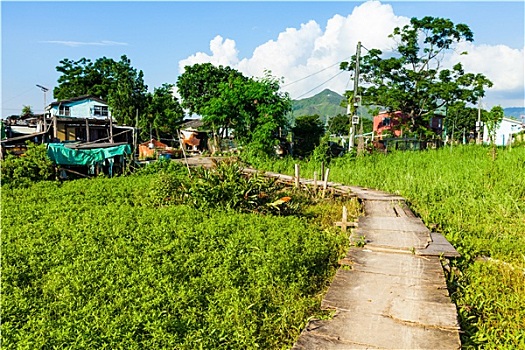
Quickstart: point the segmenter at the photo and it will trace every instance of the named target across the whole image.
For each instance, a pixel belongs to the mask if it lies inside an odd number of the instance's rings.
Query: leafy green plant
[[[334,272],[341,252],[347,244],[347,237],[298,217],[282,217],[185,205],[152,205],[150,199],[151,183],[160,183],[158,199],[179,185],[179,174],[163,172],[159,174],[138,175],[126,177],[85,179],[65,182],[39,182],[28,188],[4,188],[1,193],[1,273],[2,296],[0,300],[2,349],[99,348],[124,349],[279,349],[290,348],[308,319],[319,314],[320,296]],[[234,181],[239,173],[225,164],[223,168],[202,173],[213,180]]]
[[[36,181],[50,179],[54,172],[52,161],[48,158],[47,153],[46,146],[42,144],[38,145],[27,141],[27,151],[21,156],[16,156],[11,154],[7,154],[4,160],[0,161],[1,173],[1,180],[2,186],[7,185],[17,187],[26,187]]]

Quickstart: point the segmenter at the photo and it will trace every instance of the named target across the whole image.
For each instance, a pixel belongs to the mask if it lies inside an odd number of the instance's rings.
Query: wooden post
[[[89,123],[87,117],[85,120],[86,136],[86,142],[90,142],[90,138]]]
[[[354,227],[357,225],[353,222],[348,222],[348,214],[346,206],[343,206],[342,218],[341,222],[336,222],[335,225],[341,227],[342,231],[345,232],[346,232],[348,227]]]
[[[56,142],[57,136],[58,135],[57,132],[57,119],[56,114],[55,117],[54,115],[52,119],[53,121],[53,142]]]
[[[177,132],[179,140],[179,144],[181,147],[185,163],[190,177],[191,177],[191,173],[190,169],[186,155],[185,148],[182,140],[181,139],[181,134],[180,130],[177,130]]]
[[[326,172],[324,178],[323,188],[323,192],[322,196],[324,199],[326,191],[327,187],[327,185],[330,169],[328,168],[327,167]]]
[[[295,164],[295,187],[298,188],[300,184],[300,166],[299,164]]]
[[[109,118],[110,122],[110,128],[109,126],[110,137],[110,143],[111,143],[115,142],[113,140],[113,124],[112,117]]]
[[[313,178],[314,184],[314,193],[317,193],[317,177],[318,175],[316,171],[315,170],[313,176],[314,180]]]

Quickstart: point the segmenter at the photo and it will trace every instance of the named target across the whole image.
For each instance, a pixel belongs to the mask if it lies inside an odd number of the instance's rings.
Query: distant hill
[[[346,108],[340,106],[341,102],[344,98],[342,95],[328,89],[326,89],[321,92],[311,97],[292,101],[293,105],[292,109],[293,117],[296,118],[300,116],[311,115],[319,115],[323,121],[328,117],[333,117],[339,114],[346,114]]]
[[[507,117],[511,117],[519,120],[522,115],[525,115],[525,107],[510,107],[508,108],[504,108],[504,115]]]
[[[339,114],[346,114],[346,108],[341,107],[341,103],[345,98],[345,97],[329,89],[326,89],[311,97],[292,101],[292,120],[300,116],[311,115],[319,115],[324,123],[327,118],[333,117]],[[504,116],[514,118],[520,120],[520,116],[525,115],[525,107],[511,107],[507,108],[504,108]],[[369,118],[372,118],[366,107],[360,107],[359,111],[359,115]]]
[[[311,97],[292,101],[293,106],[292,109],[292,120],[300,116],[311,115],[319,115],[324,123],[327,118],[333,117],[339,114],[346,114],[346,107],[341,107],[341,103],[345,98],[345,97],[329,89],[326,89],[321,92]],[[368,107],[360,106],[358,112],[360,116],[371,119],[372,117],[368,111]]]

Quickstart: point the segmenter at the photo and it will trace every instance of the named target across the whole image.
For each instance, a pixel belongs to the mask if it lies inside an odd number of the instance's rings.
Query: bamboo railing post
[[[300,182],[300,168],[299,164],[295,164],[295,187],[298,188],[299,188]]]
[[[328,180],[330,170],[331,169],[327,168],[325,173],[323,185],[323,191],[322,196],[324,199],[326,192]]]
[[[313,176],[313,181],[314,193],[317,193],[317,178],[318,174],[317,171],[314,171]]]

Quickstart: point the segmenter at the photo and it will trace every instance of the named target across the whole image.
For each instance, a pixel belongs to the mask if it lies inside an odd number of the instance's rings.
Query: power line
[[[339,75],[345,71],[340,71],[340,72],[333,76],[327,80],[318,85],[305,93],[295,98],[295,99],[299,99],[304,96],[325,84],[326,83],[337,77]]]
[[[350,58],[352,57],[350,56],[329,66],[318,71],[307,76],[292,82],[284,85],[281,87],[285,87],[296,83],[306,79],[324,71],[333,67],[333,66],[341,64],[341,62]]]
[[[1,102],[4,104],[8,102],[10,102],[15,99],[22,96],[22,95],[26,95],[29,92],[33,90],[34,92],[34,87],[31,88],[23,92],[18,95],[7,99]]]

